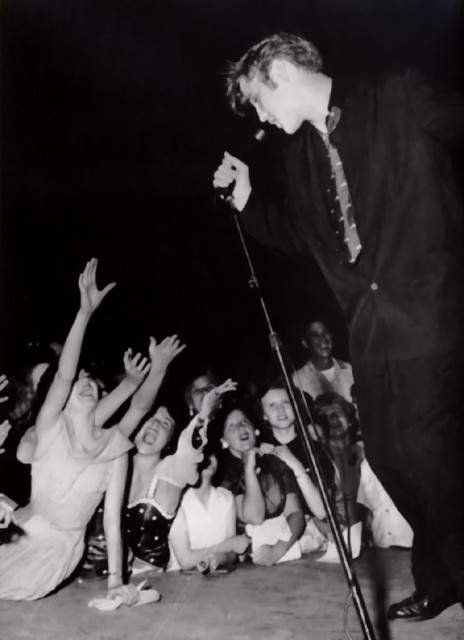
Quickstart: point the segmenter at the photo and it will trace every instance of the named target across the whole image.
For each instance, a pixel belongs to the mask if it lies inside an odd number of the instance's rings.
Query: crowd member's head
[[[185,400],[190,416],[194,416],[200,411],[203,399],[206,394],[218,384],[218,379],[214,371],[209,367],[205,367],[203,371],[197,372],[194,377],[191,378],[185,389],[184,396]]]
[[[296,416],[287,390],[281,379],[280,378],[270,381],[266,381],[259,389],[256,395],[259,402],[259,407],[265,426],[271,427],[274,433],[288,434],[291,432],[295,434],[295,430]],[[312,421],[313,415],[313,402],[311,397],[306,393],[296,388],[294,398],[302,418],[306,423]]]
[[[138,454],[150,456],[161,456],[166,450],[173,437],[175,431],[176,423],[173,417],[166,406],[159,406],[153,414],[145,420],[137,433],[134,441]]]
[[[302,344],[305,349],[307,349],[310,359],[321,360],[331,359],[333,345],[332,334],[323,321],[319,320],[315,320],[308,323],[306,326],[302,340]]]
[[[29,342],[23,357],[23,364],[16,375],[12,379],[10,387],[12,394],[12,407],[9,412],[10,417],[14,422],[22,421],[29,422],[30,414],[33,410],[40,381],[52,363],[56,362],[56,355],[52,349],[47,345],[43,345],[37,342]]]
[[[80,415],[90,415],[95,411],[99,398],[99,388],[97,382],[89,376],[87,372],[82,370],[73,385],[65,409],[66,412],[76,417]]]
[[[314,406],[316,421],[322,429],[326,440],[333,446],[338,447],[342,447],[356,442],[359,436],[359,427],[354,406],[338,394],[333,392],[321,394],[315,401]]]
[[[295,419],[295,415],[287,391],[282,384],[278,382],[268,384],[261,390],[259,395],[262,413],[265,423],[269,425],[272,429],[286,431],[294,427]]]
[[[249,104],[254,108],[261,121],[266,121],[290,134],[294,133],[305,120],[319,119],[325,106],[319,97],[320,89],[318,80],[322,70],[322,58],[316,47],[311,43],[296,35],[285,33],[277,33],[252,46],[239,61],[230,66],[227,85],[227,93],[231,106],[236,113],[243,114]]]
[[[232,394],[224,399],[224,403],[217,415],[215,421],[221,434],[221,443],[223,448],[228,450],[237,457],[241,457],[256,446],[259,431],[256,427],[258,421],[251,404],[246,400]]]

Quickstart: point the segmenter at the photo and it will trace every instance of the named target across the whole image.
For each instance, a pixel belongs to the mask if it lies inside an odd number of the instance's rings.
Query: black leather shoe
[[[432,597],[414,592],[411,596],[397,603],[391,605],[388,610],[387,617],[390,620],[406,620],[415,621],[428,620],[434,618],[447,608],[458,602],[458,600],[454,594],[447,593],[439,597]]]

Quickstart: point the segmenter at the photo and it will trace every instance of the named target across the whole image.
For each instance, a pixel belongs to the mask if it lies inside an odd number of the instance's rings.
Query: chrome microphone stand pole
[[[296,419],[297,434],[303,446],[306,458],[314,472],[329,524],[358,617],[365,640],[376,640],[373,628],[356,574],[334,509],[330,497],[329,491],[315,452],[313,444],[306,427],[299,404],[296,399],[295,391],[277,332],[274,330],[270,316],[254,267],[239,219],[238,213],[233,205],[233,200],[231,195],[227,193],[219,197],[220,201],[227,204],[233,210],[233,218],[250,274],[248,284],[255,292],[262,310],[269,335],[270,346],[283,378]],[[313,420],[308,408],[306,407],[307,418],[310,424],[314,426]]]

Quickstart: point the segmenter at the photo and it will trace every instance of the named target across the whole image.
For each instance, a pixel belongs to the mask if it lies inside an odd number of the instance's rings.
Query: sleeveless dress
[[[0,546],[0,599],[23,600],[33,600],[43,597],[52,591],[73,572],[83,555],[85,529],[92,515],[107,489],[114,461],[134,446],[116,427],[112,429],[102,450],[96,457],[74,453],[64,420],[61,416],[56,425],[45,436],[50,439],[50,445],[42,455],[32,463],[32,488],[30,504],[16,511],[14,515],[26,533],[16,542]]]
[[[212,487],[206,505],[199,499],[196,490],[192,488],[187,489],[182,499],[179,510],[184,516],[191,549],[201,549],[218,544],[235,535],[236,531],[236,513],[234,497],[230,491],[222,487]],[[171,557],[168,569],[170,571],[182,569],[173,551],[172,539],[175,540],[179,524],[178,514],[170,531],[170,541]]]

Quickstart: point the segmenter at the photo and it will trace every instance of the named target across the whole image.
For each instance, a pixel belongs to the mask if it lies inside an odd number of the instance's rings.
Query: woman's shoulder
[[[221,486],[215,488],[215,493],[218,498],[225,502],[229,502],[233,503],[234,499],[233,495],[231,491],[225,487]]]
[[[133,448],[133,443],[119,430],[118,426],[115,426],[110,429],[102,431],[110,433],[105,433],[104,437],[106,441],[100,453],[97,458],[99,462],[103,462],[115,460],[123,455]]]
[[[66,424],[64,414],[60,413],[56,421],[45,430],[39,429],[34,425],[30,427],[23,436],[24,439],[29,439],[33,448],[33,450],[30,461],[33,464],[45,461],[50,457],[54,457],[59,454],[60,459],[64,459],[69,450],[68,444],[65,431]]]

